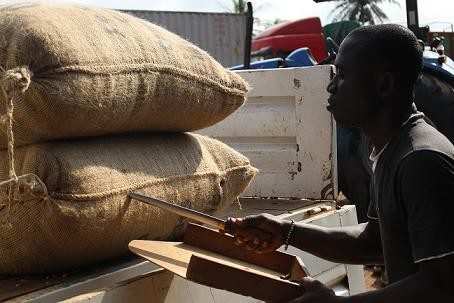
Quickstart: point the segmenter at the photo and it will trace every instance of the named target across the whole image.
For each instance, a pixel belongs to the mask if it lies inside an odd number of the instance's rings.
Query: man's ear
[[[379,76],[377,80],[377,89],[378,93],[381,98],[386,98],[392,95],[395,91],[396,79],[394,74],[390,72],[385,72],[380,75]]]

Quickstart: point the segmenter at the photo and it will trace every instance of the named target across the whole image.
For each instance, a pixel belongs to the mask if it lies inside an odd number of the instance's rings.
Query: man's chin
[[[341,126],[348,127],[358,127],[359,123],[356,122],[341,116],[337,115],[333,113],[334,120],[336,121],[336,124]]]
[[[350,118],[345,116],[342,111],[341,112],[337,106],[329,105],[327,105],[326,109],[331,113],[335,120],[337,124],[342,126],[349,127],[359,127],[359,123],[353,119]]]
[[[358,127],[354,124],[349,122],[340,122],[336,121],[336,124],[343,127]]]

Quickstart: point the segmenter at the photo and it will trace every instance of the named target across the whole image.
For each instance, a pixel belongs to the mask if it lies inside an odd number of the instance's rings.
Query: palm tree
[[[364,25],[368,24],[372,25],[378,22],[382,23],[388,19],[387,16],[379,6],[379,4],[386,2],[399,5],[399,3],[395,0],[340,0],[340,3],[333,9],[332,13],[337,13],[333,20],[334,21],[344,21],[342,20],[356,21]]]
[[[232,0],[232,2],[234,6],[234,12],[237,13],[243,13],[247,11],[247,1],[243,0],[236,0],[238,1]]]
[[[229,12],[234,13],[245,13],[247,10],[247,2],[249,1],[241,0],[231,0],[232,4],[232,8],[227,7],[222,4],[220,5]]]

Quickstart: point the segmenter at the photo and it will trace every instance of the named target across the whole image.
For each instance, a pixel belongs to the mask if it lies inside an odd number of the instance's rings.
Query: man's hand
[[[302,281],[299,281],[304,289],[304,295],[287,303],[341,303],[345,297],[336,296],[334,292],[329,288],[319,281],[308,277],[304,277]]]
[[[273,251],[283,245],[290,226],[288,222],[281,220],[274,216],[266,214],[250,216],[243,218],[239,218],[235,220],[236,228],[235,235],[235,244],[241,246],[246,246],[246,249],[255,251],[258,253],[265,253]],[[268,239],[263,239],[263,233],[269,235]],[[262,231],[261,235],[257,234],[257,230]]]

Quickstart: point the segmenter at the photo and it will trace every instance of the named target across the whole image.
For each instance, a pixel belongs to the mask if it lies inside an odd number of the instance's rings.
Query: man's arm
[[[378,221],[372,219],[368,222],[353,226],[334,228],[329,228],[306,224],[296,224],[295,229],[290,238],[290,245],[315,255],[319,257],[336,263],[357,264],[383,264],[383,258],[379,230]]]
[[[360,264],[381,264],[383,261],[379,231],[378,221],[372,219],[367,223],[361,224],[354,226],[335,228],[329,228],[300,223],[295,224],[294,230],[291,232],[289,244],[295,247],[308,252],[317,256],[337,263]],[[263,215],[251,216],[241,219],[237,219],[238,228],[235,237],[236,244],[241,245],[245,245],[248,249],[263,253],[275,250],[285,243],[286,238],[290,229],[291,223],[270,215],[262,214]],[[254,233],[254,229],[259,229],[266,232],[272,236],[270,240],[261,239]]]
[[[377,290],[348,297],[343,297],[335,296],[332,290],[323,285],[321,282],[311,279],[305,279],[302,283],[306,293],[301,297],[294,299],[289,303],[384,303],[407,303],[430,302],[452,302],[454,299],[454,274],[454,254],[442,258],[425,261],[420,263],[420,267],[418,272],[398,282],[392,284],[384,288]]]
[[[417,273],[387,287],[376,291],[351,297],[350,300],[344,301],[351,303],[368,302],[372,303],[379,302],[387,302],[391,303],[396,302],[400,303],[429,302],[450,302],[454,301],[454,254],[443,258],[426,261],[420,263],[420,268]]]
[[[435,152],[425,150],[412,153],[400,164],[396,182],[398,186],[396,192],[399,199],[398,204],[405,212],[407,227],[412,248],[413,260],[418,266],[417,271],[409,276],[382,289],[349,297],[336,297],[332,291],[324,286],[319,282],[307,279],[301,283],[307,292],[300,298],[295,299],[292,303],[302,302],[307,303],[321,302],[326,303],[357,303],[396,302],[400,303],[413,302],[454,302],[454,240],[450,233],[454,228],[454,206],[452,198],[454,194],[454,161],[448,156]]]

